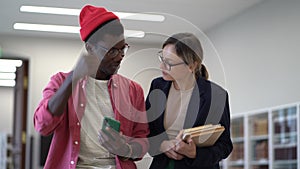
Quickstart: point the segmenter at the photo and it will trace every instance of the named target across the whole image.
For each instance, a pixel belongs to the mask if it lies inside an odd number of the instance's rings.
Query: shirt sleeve
[[[145,104],[143,91],[142,89],[139,85],[135,84],[135,90],[134,94],[135,96],[134,103],[133,103],[136,110],[135,121],[133,129],[133,138],[135,138],[130,141],[133,143],[138,143],[141,147],[141,153],[140,157],[144,156],[147,152],[149,147],[147,136],[149,134],[149,130],[148,126],[146,113],[145,108]]]
[[[33,123],[34,121],[34,126],[35,130],[39,132],[42,135],[48,135],[52,134],[56,127],[57,127],[64,117],[66,113],[65,112],[60,116],[53,116],[51,112],[48,109],[48,103],[51,98],[56,92],[59,88],[63,82],[66,76],[62,73],[57,73],[57,74],[51,77],[50,81],[47,85],[45,89],[43,91],[43,97],[35,111],[34,116]]]

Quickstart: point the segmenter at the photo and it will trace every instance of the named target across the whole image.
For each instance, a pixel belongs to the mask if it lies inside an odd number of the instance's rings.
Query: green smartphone
[[[104,117],[102,127],[102,129],[105,133],[106,131],[105,127],[106,129],[106,127],[110,127],[116,131],[119,132],[120,130],[120,123],[119,121],[114,119],[115,118],[109,117]]]

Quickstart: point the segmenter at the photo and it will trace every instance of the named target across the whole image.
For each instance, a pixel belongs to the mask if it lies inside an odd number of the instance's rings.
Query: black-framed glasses
[[[157,53],[159,61],[164,64],[165,67],[169,72],[173,66],[181,65],[182,64],[186,64],[183,60],[183,62],[173,64],[168,62],[169,61],[164,59],[166,58],[163,57],[162,51],[160,51]]]
[[[126,54],[130,46],[127,44],[125,44],[124,47],[123,47],[120,49],[113,47],[110,49],[108,49],[100,45],[98,45],[101,49],[105,50],[106,54],[111,57],[115,57],[121,53],[123,57],[125,54]]]

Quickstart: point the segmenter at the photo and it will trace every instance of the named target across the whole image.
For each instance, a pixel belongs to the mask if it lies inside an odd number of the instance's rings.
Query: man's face
[[[96,50],[96,54],[102,59],[99,68],[100,71],[105,73],[107,75],[111,75],[116,74],[118,70],[121,62],[125,54],[122,50],[128,47],[126,43],[125,42],[124,37],[123,35],[119,36],[109,35],[105,35],[102,40],[98,42],[95,46]]]

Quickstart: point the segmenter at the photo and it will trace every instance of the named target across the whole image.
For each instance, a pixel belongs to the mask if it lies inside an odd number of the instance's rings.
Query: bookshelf
[[[297,106],[290,106],[292,107],[281,108],[273,110],[272,111],[272,124],[273,128],[272,132],[273,138],[273,154],[274,152],[273,161],[274,161],[273,168],[276,169],[286,168],[287,169],[297,169],[297,162],[298,164],[297,155],[298,144],[297,133],[300,133],[297,129],[297,121],[299,121],[297,110]]]
[[[222,168],[225,169],[295,169],[300,168],[300,134],[298,134],[300,130],[300,114],[299,116],[300,103],[293,103],[291,104],[283,105],[269,108],[236,114],[232,114],[231,125],[231,134],[233,145],[233,151],[227,159],[222,162]]]
[[[269,140],[268,127],[268,112],[262,111],[264,112],[259,112],[248,116],[249,136],[248,144],[249,146],[249,157],[248,155],[249,163],[249,167],[253,169],[268,169],[269,160],[268,145]]]
[[[11,135],[7,135],[7,158],[6,169],[12,169],[14,168],[13,163],[13,159],[12,154],[13,148],[12,143],[13,145],[12,141],[12,137]]]
[[[0,131],[0,169],[13,169],[12,156],[12,139],[11,135],[10,135],[6,133],[1,133]]]
[[[232,118],[231,125],[231,130],[233,146],[233,151],[229,157],[229,159],[227,162],[228,169],[243,169],[245,165],[244,150],[244,142],[245,144],[244,137],[244,117],[242,116],[240,116],[233,119]]]

